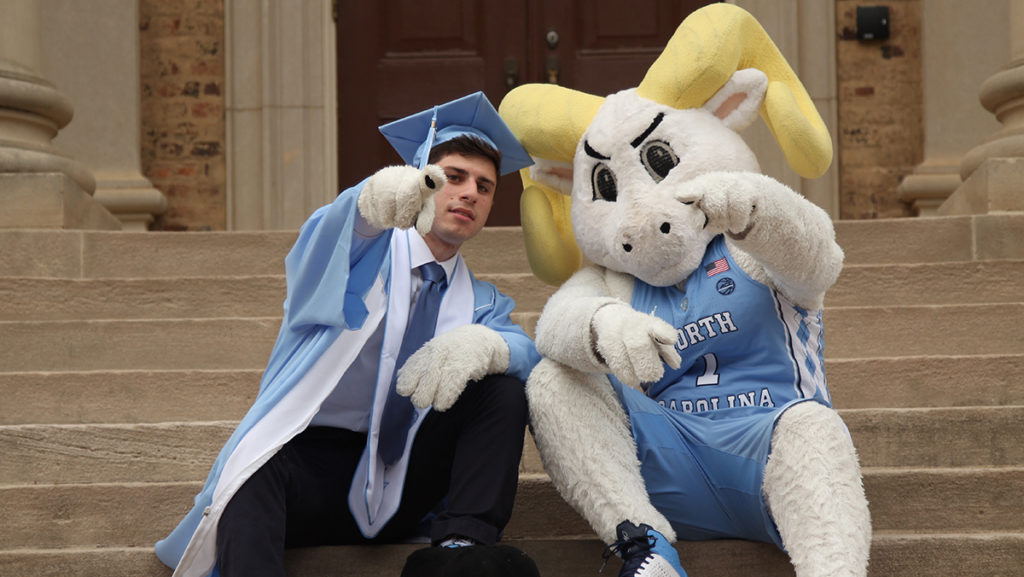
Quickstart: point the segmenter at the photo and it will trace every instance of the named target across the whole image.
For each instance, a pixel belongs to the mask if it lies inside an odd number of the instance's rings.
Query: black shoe
[[[430,547],[418,550],[409,555],[400,577],[541,577],[534,561],[522,551],[508,545],[474,545],[463,547]]]

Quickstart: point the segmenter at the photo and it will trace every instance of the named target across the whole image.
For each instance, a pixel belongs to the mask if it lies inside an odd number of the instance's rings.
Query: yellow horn
[[[572,163],[577,144],[603,102],[603,98],[551,84],[528,84],[517,87],[505,95],[499,107],[499,113],[531,156]],[[520,171],[524,186],[520,204],[522,225],[528,260],[534,275],[542,281],[552,285],[560,285],[581,266],[582,257],[574,237],[570,214],[571,198],[531,180],[528,168]]]
[[[603,103],[603,98],[552,84],[524,84],[506,94],[499,106],[499,113],[531,156],[571,163],[579,140]]]
[[[697,10],[682,22],[637,89],[639,96],[676,108],[693,108],[701,106],[723,85],[735,71],[746,68],[757,68],[767,75],[769,84],[761,114],[791,166],[801,176],[812,178],[819,176],[827,170],[832,158],[832,143],[827,129],[804,87],[759,22],[746,11],[734,5],[718,3]]]
[[[571,197],[560,193],[531,180],[528,175],[528,169],[522,169],[521,174],[524,184],[524,189],[520,199],[521,221],[527,258],[534,276],[549,285],[559,286],[581,267],[582,261],[582,254],[576,242],[571,220]]]

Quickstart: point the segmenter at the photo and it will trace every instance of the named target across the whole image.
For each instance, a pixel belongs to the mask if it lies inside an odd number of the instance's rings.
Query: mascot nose
[[[670,233],[671,229],[671,224],[668,222],[664,222],[660,225],[659,229],[661,233],[666,234]],[[622,246],[623,250],[628,253],[632,251],[633,247],[631,243],[623,243]]]

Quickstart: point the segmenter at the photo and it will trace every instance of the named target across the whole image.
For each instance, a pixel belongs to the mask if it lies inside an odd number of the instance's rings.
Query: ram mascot
[[[760,24],[744,10],[721,2],[696,11],[682,23],[639,86],[603,98],[553,85],[525,84],[506,94],[499,111],[538,164],[524,174],[523,225],[531,267],[538,278],[561,286],[545,305],[536,328],[536,344],[543,357],[527,384],[533,434],[546,469],[562,497],[581,514],[623,563],[620,575],[685,576],[673,541],[735,538],[775,543],[788,553],[798,577],[864,577],[867,567],[872,530],[856,452],[846,427],[832,406],[824,374],[822,312],[824,295],[841,270],[843,258],[828,214],[783,184],[763,174],[753,153],[737,133],[761,114],[793,169],[806,178],[821,176],[832,160],[831,140],[806,91]],[[578,270],[581,252],[593,265]]]

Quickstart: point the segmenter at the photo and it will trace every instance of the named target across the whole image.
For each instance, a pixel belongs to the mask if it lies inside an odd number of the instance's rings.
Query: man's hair
[[[495,168],[496,175],[501,176],[501,152],[493,147],[483,140],[473,135],[465,134],[451,139],[433,147],[428,157],[428,163],[433,164],[446,155],[454,153],[465,156],[479,156],[491,161]]]

